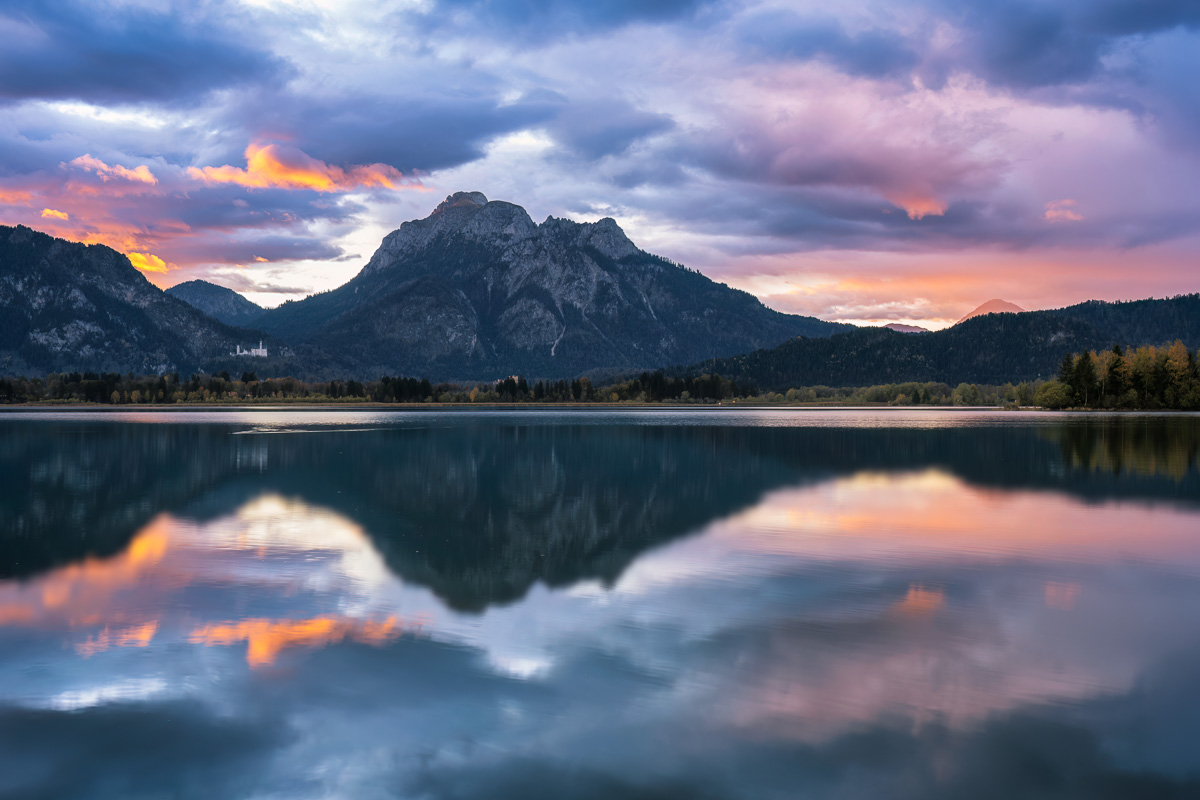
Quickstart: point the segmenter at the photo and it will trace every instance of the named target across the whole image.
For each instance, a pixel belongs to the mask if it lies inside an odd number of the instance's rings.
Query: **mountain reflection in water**
[[[74,414],[0,418],[0,749],[0,796],[109,797],[884,797],[1200,797],[1200,628],[1200,418],[1189,416],[1063,416],[881,412],[774,413],[155,415],[146,424]]]

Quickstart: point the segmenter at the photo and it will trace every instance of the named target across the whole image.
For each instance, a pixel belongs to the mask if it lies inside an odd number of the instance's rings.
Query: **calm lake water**
[[[876,410],[38,413],[0,415],[0,797],[111,798],[810,798],[1200,798],[1200,417]]]

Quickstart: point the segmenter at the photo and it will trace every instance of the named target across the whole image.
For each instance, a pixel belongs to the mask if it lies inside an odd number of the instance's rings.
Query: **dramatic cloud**
[[[188,176],[210,183],[230,183],[253,188],[268,188],[309,189],[319,192],[344,192],[370,187],[397,188],[401,185],[413,185],[414,181],[406,178],[396,169],[385,164],[373,164],[344,168],[323,163],[296,149],[273,144],[252,143],[245,151],[247,165],[244,169],[232,166],[188,168]]]
[[[955,319],[989,297],[1011,295],[1034,307],[1195,289],[1187,266],[1200,248],[1200,101],[1191,76],[1200,70],[1200,6],[1190,0],[902,0],[865,0],[847,7],[768,0],[604,0],[584,4],[555,0],[436,0],[419,4],[209,1],[184,7],[102,0],[13,0],[0,14],[0,220],[136,253],[163,283],[200,276],[233,281],[266,303],[334,287],[350,278],[387,232],[433,207],[426,194],[397,189],[474,190],[525,205],[533,216],[616,217],[640,245],[756,292],[780,308],[840,319]]]
[[[290,71],[283,61],[250,45],[236,23],[239,11],[233,3],[204,3],[188,14],[171,14],[137,3],[88,2],[84,0],[10,0],[0,11],[0,36],[6,44],[0,51],[0,97],[11,99],[75,99],[101,103],[134,103],[152,101],[175,104],[219,88],[240,84],[275,82]]]

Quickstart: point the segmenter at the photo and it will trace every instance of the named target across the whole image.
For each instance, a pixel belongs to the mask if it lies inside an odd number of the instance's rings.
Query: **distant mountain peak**
[[[481,192],[473,191],[471,192],[456,192],[450,195],[434,210],[433,214],[439,214],[451,208],[465,207],[470,208],[480,208],[488,204],[488,198]]]
[[[991,299],[978,307],[960,319],[957,324],[978,316],[995,313],[1021,313],[1026,310],[1014,304],[1001,299]]]
[[[900,323],[890,323],[883,326],[884,327],[897,332],[904,333],[927,333],[931,331],[925,327],[904,324]]]
[[[201,279],[195,279],[174,285],[166,290],[167,294],[180,299],[204,313],[228,325],[239,326],[249,325],[263,313],[264,309],[233,290]]]

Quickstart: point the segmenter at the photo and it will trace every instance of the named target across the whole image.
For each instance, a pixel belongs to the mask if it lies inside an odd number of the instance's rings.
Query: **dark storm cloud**
[[[717,5],[716,0],[594,0],[582,3],[571,0],[438,0],[432,8],[418,18],[419,24],[427,29],[446,30],[472,29],[486,32],[493,36],[514,37],[530,40],[544,40],[567,34],[586,34],[607,31],[638,23],[667,23],[688,19],[707,6]]]
[[[993,84],[1023,90],[1067,84],[1082,84],[1098,76],[1104,69],[1103,58],[1111,54],[1121,38],[1200,25],[1200,4],[1186,0],[1073,0],[1059,4],[1034,0],[978,0],[966,3],[943,2],[936,7],[966,35],[963,41],[945,58],[932,63],[930,75],[943,77],[955,68],[969,70]]]
[[[291,71],[282,61],[245,43],[225,24],[236,12],[220,5],[200,7],[201,14],[171,15],[141,7],[69,0],[9,0],[0,11],[0,98],[76,99],[101,104],[154,102],[171,104],[191,100],[214,89],[243,84],[277,84]]]
[[[768,59],[824,60],[846,74],[879,78],[896,75],[910,70],[920,62],[914,46],[920,44],[892,31],[871,30],[851,35],[836,20],[820,19],[807,19],[788,11],[774,10],[755,14],[742,20],[737,27],[737,35],[751,58]]]
[[[310,156],[335,165],[385,163],[406,173],[451,168],[480,158],[487,143],[498,136],[544,122],[556,112],[556,103],[537,97],[504,104],[500,98],[501,90],[475,75],[465,75],[465,80],[480,85],[464,86],[457,95],[447,95],[425,87],[388,94],[350,94],[333,97],[302,96],[294,93],[247,95],[223,117],[230,128],[244,132],[245,140],[288,138],[295,139]]]

